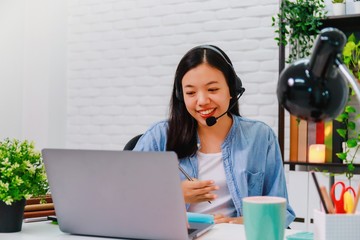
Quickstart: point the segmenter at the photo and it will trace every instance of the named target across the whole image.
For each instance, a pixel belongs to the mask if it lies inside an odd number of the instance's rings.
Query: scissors
[[[351,186],[346,187],[344,183],[345,182],[339,181],[332,185],[331,192],[331,197],[335,207],[335,212],[338,213],[352,213],[352,211],[354,207],[354,200],[356,196],[356,194],[354,190]],[[336,189],[339,184],[341,186],[340,197],[336,199]],[[352,193],[354,195],[351,195],[351,191]]]

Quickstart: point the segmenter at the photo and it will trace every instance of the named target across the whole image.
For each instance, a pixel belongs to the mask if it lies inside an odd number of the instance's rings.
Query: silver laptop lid
[[[63,232],[75,234],[126,238],[155,239],[188,239],[186,211],[180,185],[177,155],[172,152],[142,152],[95,150],[44,149],[42,153],[58,220],[60,228]]]

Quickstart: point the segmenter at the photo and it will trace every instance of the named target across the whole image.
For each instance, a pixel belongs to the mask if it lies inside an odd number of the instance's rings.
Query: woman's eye
[[[217,88],[212,88],[207,91],[211,92],[215,92],[220,89]]]
[[[191,96],[195,94],[195,92],[193,91],[190,91],[186,92],[186,94],[187,95]]]

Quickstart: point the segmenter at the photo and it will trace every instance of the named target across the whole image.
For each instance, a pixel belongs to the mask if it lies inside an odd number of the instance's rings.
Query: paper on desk
[[[190,222],[207,223],[214,223],[214,216],[209,214],[204,214],[189,212],[187,212],[188,221]]]

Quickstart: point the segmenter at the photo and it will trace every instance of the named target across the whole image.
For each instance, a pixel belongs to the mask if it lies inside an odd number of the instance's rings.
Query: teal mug
[[[243,198],[243,212],[245,232],[247,240],[283,240],[285,231],[286,204],[286,200],[285,198],[269,196],[255,196],[251,197],[247,197]]]

